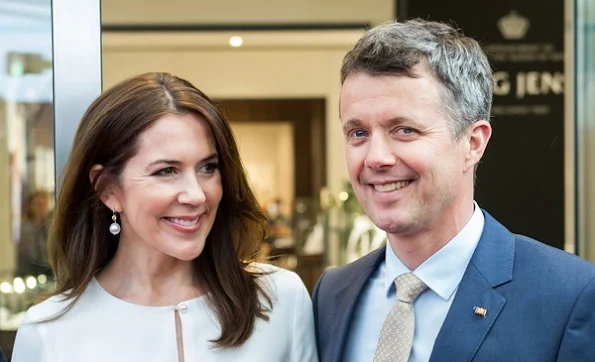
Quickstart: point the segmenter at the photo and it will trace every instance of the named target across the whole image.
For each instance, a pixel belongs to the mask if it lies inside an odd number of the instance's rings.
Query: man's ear
[[[465,171],[472,169],[479,163],[487,147],[492,131],[490,123],[485,120],[478,120],[472,124],[468,131],[465,134],[465,141],[468,142],[468,146],[465,157]]]
[[[120,204],[116,197],[112,184],[102,188],[100,185],[104,182],[109,182],[109,180],[104,180],[103,178],[107,177],[100,172],[104,169],[102,165],[97,164],[92,166],[89,174],[90,184],[96,189],[93,191],[101,193],[99,195],[101,200],[109,209],[120,213],[122,209]]]

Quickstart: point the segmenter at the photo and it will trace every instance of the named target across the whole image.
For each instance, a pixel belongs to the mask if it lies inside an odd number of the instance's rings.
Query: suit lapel
[[[474,357],[507,301],[494,288],[513,279],[514,250],[514,237],[510,232],[484,211],[485,221],[484,230],[477,247],[461,281],[450,309],[435,342],[430,361],[471,361]],[[474,307],[480,307],[486,310],[485,317],[474,313]]]
[[[489,285],[485,281],[474,266],[470,266],[465,275],[466,280],[461,284],[437,338],[435,342],[430,361],[471,361],[505,304],[506,300]],[[486,310],[485,317],[474,313],[474,307],[480,307]]]
[[[330,334],[336,336],[337,343],[332,343],[330,356],[333,356],[331,361],[336,362],[342,361],[342,356],[349,333],[350,328],[357,301],[368,280],[376,270],[378,266],[385,258],[385,246],[371,253],[370,253],[358,271],[354,273],[353,278],[346,278],[344,287],[338,289],[334,297],[332,310],[333,316],[333,323]]]

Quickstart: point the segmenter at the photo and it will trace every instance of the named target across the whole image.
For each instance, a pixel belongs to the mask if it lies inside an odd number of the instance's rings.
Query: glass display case
[[[54,201],[55,180],[53,98],[53,80],[51,0],[13,2],[0,1],[0,94],[0,201],[0,292],[0,331],[16,331],[28,307],[44,292],[51,290],[53,284],[47,256],[46,242]]]
[[[3,331],[16,331],[21,324],[27,309],[39,298],[53,290],[55,286],[53,280],[43,273],[38,275],[29,275],[12,279],[5,279],[0,281],[0,326]]]
[[[577,197],[576,218],[578,246],[578,255],[592,261],[595,260],[595,202],[595,138],[595,78],[595,3],[591,0],[576,0],[574,4],[574,33],[575,37],[574,46],[574,79],[575,85],[572,102],[574,107],[576,155]]]

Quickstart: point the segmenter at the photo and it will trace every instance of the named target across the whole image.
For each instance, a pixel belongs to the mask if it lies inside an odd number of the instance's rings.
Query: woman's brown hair
[[[251,335],[257,318],[268,319],[267,312],[272,306],[270,297],[257,282],[258,272],[248,270],[248,265],[256,256],[260,244],[268,232],[268,223],[249,185],[230,126],[217,106],[203,93],[187,81],[166,73],[147,73],[126,80],[109,89],[96,99],[84,115],[78,128],[64,174],[48,243],[51,265],[54,271],[57,285],[54,295],[65,294],[72,301],[65,313],[74,305],[96,273],[110,262],[118,248],[118,238],[109,233],[108,227],[111,222],[111,211],[100,201],[100,196],[119,180],[127,161],[137,153],[139,135],[156,121],[169,114],[194,114],[208,123],[217,147],[223,192],[215,220],[202,253],[194,262],[194,277],[208,289],[207,299],[220,324],[221,334],[214,342],[215,346],[225,348],[241,346]],[[89,178],[91,167],[97,164],[104,166],[92,182]]]

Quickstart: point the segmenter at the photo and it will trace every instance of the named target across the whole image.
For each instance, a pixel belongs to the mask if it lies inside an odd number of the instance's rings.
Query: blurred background
[[[297,272],[311,292],[323,270],[353,261],[385,243],[385,235],[364,216],[348,182],[338,108],[341,59],[367,28],[396,18],[421,17],[454,22],[484,45],[495,70],[494,135],[486,158],[478,170],[477,201],[513,231],[525,234],[590,260],[595,260],[595,101],[595,3],[589,0],[551,0],[546,7],[538,0],[495,1],[476,7],[471,0],[448,1],[448,7],[437,0],[298,0],[254,1],[224,0],[213,2],[186,0],[0,0],[0,347],[10,355],[15,333],[27,308],[54,285],[45,246],[59,178],[81,115],[100,91],[128,77],[147,71],[167,71],[187,79],[219,103],[232,125],[250,180],[274,231],[261,247],[266,260]],[[537,18],[531,10],[537,7],[542,10]]]

